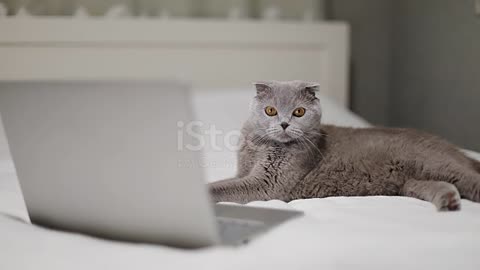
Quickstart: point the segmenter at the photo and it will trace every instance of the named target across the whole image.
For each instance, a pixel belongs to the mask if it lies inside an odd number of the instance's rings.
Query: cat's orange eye
[[[265,109],[265,113],[269,116],[273,116],[277,115],[277,111],[274,107],[268,106]]]
[[[306,110],[304,109],[306,108],[300,107],[296,109],[295,109],[293,113],[294,116],[298,117],[302,117],[305,113]]]

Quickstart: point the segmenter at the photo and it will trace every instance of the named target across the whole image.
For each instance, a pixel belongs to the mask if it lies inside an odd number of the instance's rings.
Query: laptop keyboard
[[[254,236],[264,231],[266,231],[267,227],[265,223],[255,220],[238,219],[232,218],[221,217],[217,217],[217,221],[219,233],[223,244],[231,245],[232,244],[237,244],[246,243]]]

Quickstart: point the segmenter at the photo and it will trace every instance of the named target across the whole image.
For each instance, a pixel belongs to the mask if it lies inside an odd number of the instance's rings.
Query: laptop
[[[90,81],[4,81],[0,83],[0,111],[13,160],[30,219],[33,223],[61,230],[78,232],[114,240],[161,244],[179,247],[194,248],[215,245],[235,245],[246,242],[274,227],[290,219],[301,216],[302,212],[226,204],[214,204],[210,201],[207,187],[203,178],[203,168],[199,164],[200,153],[179,147],[178,124],[194,120],[188,86],[178,82]],[[182,143],[194,138],[182,135]]]

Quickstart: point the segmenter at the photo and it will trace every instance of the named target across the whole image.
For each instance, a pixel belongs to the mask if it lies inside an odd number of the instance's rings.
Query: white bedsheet
[[[16,178],[12,163],[5,151],[4,140],[0,134],[0,269],[200,269],[398,269],[480,269],[480,211],[480,205],[466,200],[462,201],[461,212],[438,213],[430,203],[414,199],[399,197],[342,197],[293,201],[289,203],[274,201],[250,203],[261,206],[300,209],[305,212],[305,216],[281,226],[247,245],[238,248],[216,247],[197,250],[184,250],[152,245],[123,243],[103,240],[83,235],[50,230],[30,224]],[[369,124],[335,105],[329,104],[324,107],[326,120],[340,124],[362,126]],[[207,180],[211,181],[225,177],[234,173],[234,168],[221,168],[217,166],[207,166]],[[221,154],[207,154],[205,158],[209,160],[234,159],[234,153],[225,151]],[[208,93],[204,93],[198,98],[197,108],[213,105]],[[226,116],[215,123],[226,128],[238,116]],[[200,119],[210,119],[212,112],[207,110],[199,113]],[[238,104],[249,100],[242,94],[238,94]],[[210,93],[217,98],[219,93]]]

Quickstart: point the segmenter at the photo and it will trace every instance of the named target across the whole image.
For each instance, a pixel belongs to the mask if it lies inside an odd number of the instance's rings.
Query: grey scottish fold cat
[[[319,99],[315,95],[318,85],[300,81],[282,82],[271,82],[256,83],[257,94],[252,103],[250,117],[242,128],[241,146],[238,155],[238,172],[236,177],[216,182],[208,186],[215,202],[226,201],[244,203],[251,201],[276,199],[284,201],[299,199],[339,196],[399,195],[412,197],[432,202],[438,210],[460,210],[461,197],[480,202],[480,163],[467,157],[453,145],[433,135],[410,129],[366,128],[347,128],[321,124],[322,113]]]

